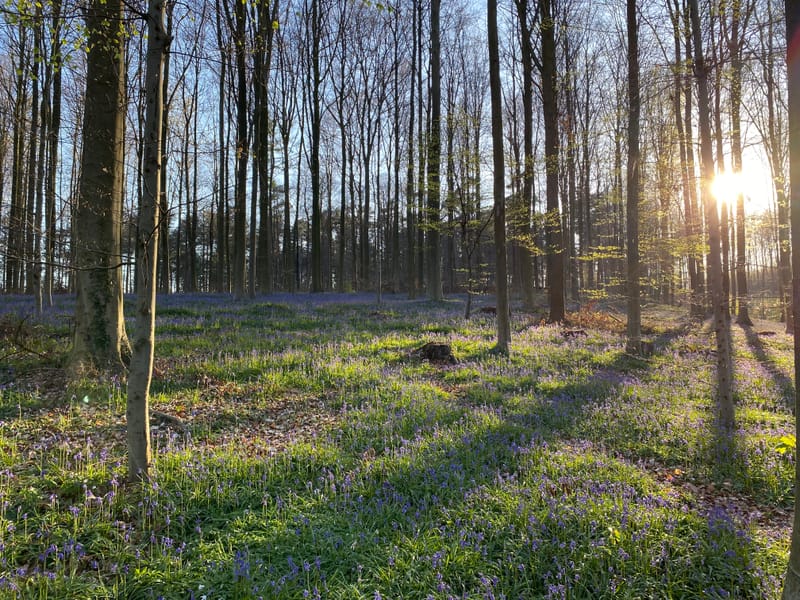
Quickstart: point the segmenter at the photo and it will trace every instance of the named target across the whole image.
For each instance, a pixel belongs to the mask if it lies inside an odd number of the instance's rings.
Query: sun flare
[[[774,188],[769,171],[766,167],[759,168],[751,167],[740,172],[724,171],[716,174],[711,185],[711,191],[716,200],[720,203],[724,201],[730,204],[735,203],[740,193],[744,196],[745,212],[750,215],[760,214],[774,209]]]

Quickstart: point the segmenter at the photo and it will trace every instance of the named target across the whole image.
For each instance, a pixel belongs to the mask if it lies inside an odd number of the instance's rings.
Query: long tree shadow
[[[792,406],[795,393],[795,386],[793,380],[782,372],[780,367],[772,356],[770,355],[758,334],[752,326],[740,325],[741,328],[745,335],[747,344],[756,359],[766,370],[780,388],[783,397],[786,401],[786,406]]]

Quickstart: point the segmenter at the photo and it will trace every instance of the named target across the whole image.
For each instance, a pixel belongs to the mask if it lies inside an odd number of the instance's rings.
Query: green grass
[[[713,429],[713,367],[708,334],[698,326],[662,343],[654,356],[642,360],[624,354],[624,340],[616,333],[587,329],[587,336],[565,339],[557,326],[532,326],[516,315],[510,358],[492,354],[493,320],[462,320],[462,304],[392,300],[378,308],[367,296],[320,302],[308,296],[238,302],[200,295],[160,300],[153,408],[184,420],[186,432],[175,432],[156,422],[154,475],[145,485],[125,485],[124,381],[99,379],[44,386],[65,356],[52,349],[44,356],[15,355],[10,368],[26,377],[4,381],[0,396],[0,598],[416,598],[777,598],[788,552],[788,524],[777,516],[793,502],[793,458],[775,451],[782,435],[794,432],[789,399],[791,345],[787,336],[756,337],[736,329],[738,431],[723,465],[719,463]],[[433,340],[450,342],[459,364],[435,366],[410,355],[415,348]],[[46,320],[31,324],[31,339],[43,349],[61,330]],[[659,308],[657,335],[671,332],[665,313],[679,325],[680,314]]]

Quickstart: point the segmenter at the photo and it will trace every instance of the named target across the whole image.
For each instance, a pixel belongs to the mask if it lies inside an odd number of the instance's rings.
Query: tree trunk
[[[641,349],[640,258],[639,253],[639,207],[640,185],[640,156],[639,139],[641,103],[639,85],[639,64],[637,7],[636,0],[627,0],[628,72],[628,92],[629,104],[628,127],[627,203],[626,219],[627,223],[627,332],[626,347],[628,352],[638,354]]]
[[[234,202],[233,261],[233,295],[238,299],[244,298],[246,293],[245,284],[247,203],[246,199],[249,151],[248,136],[247,66],[246,61],[247,54],[246,17],[245,5],[241,2],[235,2],[233,21],[237,80],[236,91],[236,181]]]
[[[409,122],[407,140],[406,199],[407,271],[406,275],[407,281],[408,297],[412,299],[417,296],[416,260],[417,256],[416,241],[416,231],[417,225],[414,208],[415,194],[414,181],[415,165],[414,161],[415,151],[414,127],[415,111],[415,100],[416,92],[415,88],[417,55],[418,50],[416,33],[417,27],[417,19],[416,0],[412,8],[412,50],[410,67],[409,104]]]
[[[53,305],[54,270],[55,258],[56,214],[56,182],[59,159],[58,144],[61,121],[62,84],[61,27],[62,22],[61,13],[61,0],[54,0],[53,5],[51,55],[51,68],[53,72],[52,99],[48,126],[49,162],[47,170],[47,177],[45,197],[45,271],[44,294],[48,307]]]
[[[523,84],[522,93],[523,119],[523,156],[522,213],[520,217],[524,219],[520,233],[523,239],[520,245],[520,272],[524,307],[530,311],[535,307],[533,255],[531,249],[534,245],[532,224],[533,211],[532,213],[535,172],[533,102],[534,95],[533,80],[534,63],[533,58],[534,52],[531,27],[529,23],[529,7],[528,0],[515,0],[520,27],[521,55]]]
[[[430,27],[430,92],[431,114],[429,131],[427,161],[428,257],[428,272],[427,295],[432,300],[438,301],[442,299],[440,224],[440,169],[441,147],[440,143],[441,97],[440,21],[440,0],[431,0]]]
[[[711,185],[714,174],[714,165],[710,127],[709,98],[706,65],[704,59],[697,0],[689,0],[693,35],[695,76],[698,86],[698,102],[701,144],[702,182],[703,201],[708,229],[709,251],[708,278],[711,295],[717,355],[717,432],[723,444],[729,441],[734,432],[735,420],[732,389],[732,353],[727,301],[723,292],[720,249],[720,228],[717,207],[711,192]]]
[[[777,102],[775,97],[776,91],[775,69],[774,24],[770,17],[767,27],[764,78],[767,107],[768,152],[776,196],[778,236],[778,265],[780,293],[786,332],[794,332],[792,310],[792,276],[791,269],[789,212],[783,156],[783,143],[780,124],[776,114]],[[772,15],[772,3],[768,2],[768,14]]]
[[[5,291],[13,293],[22,291],[23,284],[25,215],[24,155],[25,111],[28,100],[27,95],[28,66],[27,53],[27,37],[28,29],[25,23],[20,23],[19,57],[16,64],[15,97],[13,110],[11,200],[9,213],[5,281]]]
[[[162,156],[160,194],[160,212],[161,216],[160,223],[160,259],[158,291],[163,294],[168,294],[171,290],[171,254],[169,229],[170,221],[169,200],[167,194],[167,169],[168,151],[165,136],[162,136],[161,147]],[[162,131],[168,131],[169,111],[168,93],[169,71],[169,61],[165,64],[162,82],[162,94],[165,101],[162,111]],[[172,12],[167,6],[167,35],[172,30]]]
[[[321,19],[318,0],[311,0],[310,33],[311,38],[309,84],[311,93],[310,116],[310,171],[312,204],[311,227],[311,292],[323,292],[322,272],[321,201],[320,173],[321,113],[321,96],[320,51]]]
[[[751,6],[748,0],[746,8],[748,12],[743,22],[742,17],[742,0],[735,0],[731,7],[731,28],[728,42],[729,52],[731,59],[730,88],[731,118],[731,150],[733,173],[742,173],[742,140],[740,115],[742,91],[742,46],[745,34],[743,23],[747,22]],[[746,264],[746,226],[743,193],[738,193],[736,200],[736,294],[738,307],[737,322],[743,325],[753,325],[749,315]]]
[[[94,0],[87,14],[88,45],[85,108],[83,127],[83,152],[75,228],[76,275],[77,293],[74,342],[70,363],[73,373],[78,375],[94,368],[123,371],[123,361],[129,354],[123,311],[120,224],[122,213],[121,201],[124,104],[125,54],[121,31],[123,14],[120,0]]]
[[[541,19],[541,60],[540,69],[542,81],[543,114],[545,134],[546,206],[545,226],[547,241],[547,283],[549,290],[550,313],[548,318],[552,322],[562,322],[565,316],[565,291],[563,249],[564,245],[559,207],[559,149],[557,89],[555,29],[552,0],[544,0],[540,3]]]
[[[154,328],[156,308],[156,271],[158,247],[161,168],[162,113],[164,102],[162,81],[169,40],[164,24],[165,0],[150,0],[147,17],[148,35],[145,90],[147,101],[144,133],[145,137],[143,163],[143,191],[138,220],[137,242],[139,246],[137,268],[136,331],[133,344],[126,410],[129,480],[148,478],[151,460],[149,413],[149,392],[152,375],[154,344]]]
[[[497,20],[497,0],[487,0],[489,65],[490,79],[492,145],[493,149],[494,238],[496,258],[496,308],[497,342],[494,348],[499,353],[508,354],[510,341],[508,283],[506,257],[504,156],[502,116],[502,97]]]
[[[216,31],[220,60],[220,74],[219,78],[217,115],[218,121],[219,166],[218,177],[218,200],[216,229],[217,251],[214,289],[221,293],[226,291],[225,282],[225,267],[227,260],[226,247],[226,233],[228,185],[227,168],[225,101],[226,95],[225,91],[227,68],[227,51],[223,43],[221,0],[216,0]]]
[[[800,42],[800,0],[785,0],[787,50],[789,166],[789,191],[791,218],[792,248],[793,306],[800,306],[800,226],[800,63],[797,53]],[[782,596],[783,600],[800,600],[800,493],[795,493],[793,524],[789,560]],[[800,433],[800,336],[794,335],[795,431]],[[800,463],[795,449],[795,490],[800,490]]]

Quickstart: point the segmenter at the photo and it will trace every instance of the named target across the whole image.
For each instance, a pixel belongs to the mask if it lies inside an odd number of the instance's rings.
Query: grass
[[[2,351],[11,353],[0,373],[0,598],[388,599],[411,598],[778,598],[788,550],[788,510],[793,499],[793,457],[775,451],[781,437],[792,432],[791,338],[735,328],[738,427],[724,465],[714,452],[711,340],[699,325],[677,331],[682,316],[660,309],[655,332],[658,352],[645,360],[627,356],[620,333],[591,327],[606,321],[582,313],[583,336],[565,337],[558,326],[534,325],[515,313],[511,357],[492,355],[493,319],[463,320],[460,302],[431,303],[390,298],[378,308],[371,296],[274,296],[236,303],[228,297],[194,295],[160,298],[153,408],[184,420],[187,431],[175,431],[154,419],[154,478],[141,486],[125,484],[124,382],[110,378],[64,383],[56,369],[64,360],[71,301],[66,298],[41,319],[23,318],[32,308],[27,298],[16,297],[4,305]],[[460,363],[436,366],[410,356],[413,349],[433,340],[450,342]],[[24,329],[26,352],[14,345]]]

